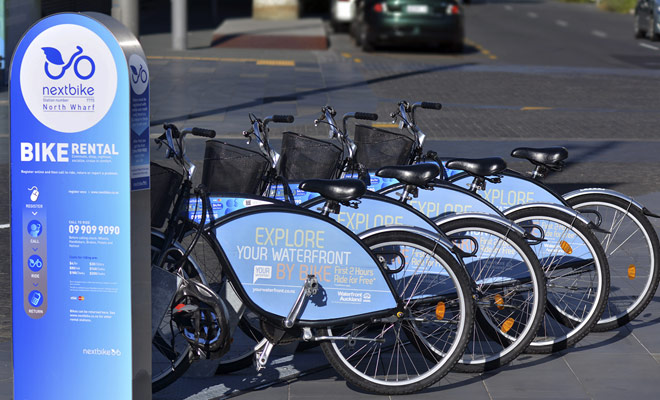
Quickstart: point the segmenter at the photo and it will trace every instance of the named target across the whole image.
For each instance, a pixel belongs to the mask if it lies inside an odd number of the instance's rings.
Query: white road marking
[[[643,43],[639,43],[640,46],[643,47],[654,50],[660,50],[660,48],[657,47],[649,44]]]
[[[0,229],[6,229],[10,227],[10,224],[0,224]]]
[[[534,12],[528,12],[527,15],[530,18],[538,18],[538,14]]]
[[[556,20],[556,24],[561,27],[566,27],[568,26],[568,22],[563,20]]]
[[[602,38],[606,38],[607,36],[608,35],[604,32],[597,30],[593,30],[591,33],[595,36]]]
[[[505,4],[504,9],[508,11],[513,11],[513,7],[510,5],[506,5]]]

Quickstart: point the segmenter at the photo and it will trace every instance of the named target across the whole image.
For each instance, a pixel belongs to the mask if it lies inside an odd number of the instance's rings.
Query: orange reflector
[[[499,294],[496,294],[494,297],[494,301],[496,305],[499,310],[503,310],[504,308],[504,301],[503,297]]]
[[[563,251],[568,254],[572,254],[572,249],[570,245],[567,242],[562,240],[561,242],[560,240],[560,246]]]
[[[630,280],[634,280],[636,276],[636,269],[635,265],[631,264],[628,268],[628,277]]]
[[[446,309],[445,307],[445,303],[441,301],[440,303],[439,301],[435,309],[435,315],[438,320],[442,320],[444,318]]]
[[[515,322],[513,318],[508,318],[508,319],[504,321],[501,327],[501,331],[504,333],[506,333],[513,327],[514,323]]]

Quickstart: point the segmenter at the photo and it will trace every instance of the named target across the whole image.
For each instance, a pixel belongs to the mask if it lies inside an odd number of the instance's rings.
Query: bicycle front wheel
[[[541,326],[527,351],[534,353],[546,353],[558,351],[573,345],[586,336],[599,319],[604,309],[609,291],[609,269],[606,257],[599,242],[587,225],[570,214],[555,209],[543,207],[531,207],[504,214],[525,229],[533,236],[542,239],[531,245],[540,262],[546,278],[547,293],[546,312]]]
[[[172,318],[171,314],[173,297],[180,283],[181,278],[176,275],[175,266],[182,257],[184,249],[180,246],[174,245],[164,248],[164,239],[159,235],[152,233],[151,242],[152,269],[159,269],[158,273],[152,272],[152,303],[156,304],[164,302],[165,306],[160,308],[164,311],[157,313],[152,309],[152,326],[157,327],[152,339],[152,392],[156,392],[164,388],[183,375],[191,364],[190,347],[186,339],[182,336]],[[206,280],[195,260],[189,257],[187,261],[183,263],[183,274],[186,279],[194,280],[207,284]],[[172,281],[172,285],[159,285],[163,281]]]
[[[217,362],[216,374],[224,374],[233,372],[243,369],[252,365],[255,345],[263,338],[263,334],[259,331],[259,318],[247,309],[239,323],[239,329],[235,329],[230,348]],[[205,231],[193,249],[190,257],[198,262],[202,275],[208,280],[209,286],[219,293],[220,289],[224,283],[223,266],[215,244],[215,238],[211,232]],[[181,239],[184,246],[189,245],[196,231],[192,230]]]
[[[606,254],[610,270],[610,294],[603,314],[592,330],[596,331],[607,331],[624,325],[640,314],[650,303],[657,289],[660,278],[658,263],[660,245],[656,231],[642,211],[624,199],[604,194],[590,194],[575,196],[567,200],[570,205],[603,230],[608,232],[594,231]]]
[[[440,229],[448,235],[460,249],[473,255],[462,258],[466,268],[472,280],[472,290],[476,305],[475,323],[471,340],[462,358],[454,369],[461,372],[481,372],[494,369],[507,364],[525,350],[534,338],[543,319],[546,299],[546,289],[544,275],[537,257],[522,237],[508,227],[492,221],[476,218],[462,218],[439,225]]]
[[[462,354],[468,341],[473,321],[473,305],[469,290],[467,274],[448,251],[431,239],[403,231],[395,230],[371,236],[363,241],[372,250],[387,271],[402,302],[401,311],[395,316],[343,326],[328,328],[322,331],[322,335],[341,337],[321,344],[324,353],[333,367],[351,383],[368,391],[381,394],[400,394],[413,393],[431,385],[446,375]]]

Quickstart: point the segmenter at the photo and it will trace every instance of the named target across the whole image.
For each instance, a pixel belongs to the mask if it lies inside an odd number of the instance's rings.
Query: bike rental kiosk
[[[65,13],[46,17],[35,24],[25,33],[14,54],[10,74],[11,239],[14,399],[143,399],[151,397],[149,180],[149,76],[145,56],[138,41],[127,28],[109,16],[97,13]]]

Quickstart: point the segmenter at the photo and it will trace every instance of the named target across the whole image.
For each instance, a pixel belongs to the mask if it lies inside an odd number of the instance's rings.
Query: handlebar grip
[[[440,110],[442,109],[442,105],[441,103],[429,102],[422,102],[421,105],[422,108],[427,109],[431,109]]]
[[[206,137],[209,138],[213,138],[216,136],[216,132],[214,130],[194,127],[193,129],[192,127],[191,133],[196,136]]]
[[[273,115],[272,117],[272,121],[278,123],[290,123],[294,122],[294,116],[292,115]]]
[[[354,117],[357,119],[364,120],[368,120],[375,121],[378,119],[378,115],[374,113],[356,112],[355,111]]]

